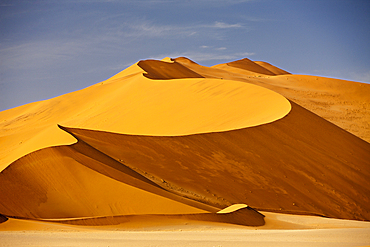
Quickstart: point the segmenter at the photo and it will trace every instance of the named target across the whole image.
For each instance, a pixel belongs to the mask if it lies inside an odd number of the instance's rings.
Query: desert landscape
[[[141,60],[110,78],[87,88],[46,100],[28,104],[0,112],[0,246],[266,246],[370,246],[370,84],[309,75],[292,74],[267,62],[253,61],[246,58],[209,67],[203,66],[185,57],[171,58],[167,57],[161,60]]]

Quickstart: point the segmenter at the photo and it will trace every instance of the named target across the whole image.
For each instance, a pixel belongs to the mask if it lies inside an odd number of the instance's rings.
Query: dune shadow
[[[142,61],[138,61],[138,66],[147,72],[143,75],[146,77],[150,79],[162,80],[169,79],[173,79],[196,78],[204,78],[204,77],[197,73],[176,62],[171,63],[155,60],[146,60]]]

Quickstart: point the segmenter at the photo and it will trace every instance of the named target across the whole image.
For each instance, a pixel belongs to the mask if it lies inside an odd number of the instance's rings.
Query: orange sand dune
[[[270,64],[266,62],[260,61],[255,61],[253,62],[270,71],[274,74],[277,75],[290,74],[290,73],[277,67]]]
[[[50,219],[67,224],[98,225],[123,224],[128,221],[136,222],[169,220],[175,222],[183,220],[217,222],[256,226],[264,224],[263,215],[252,209],[293,214],[319,215],[345,219],[370,220],[370,144],[329,122],[325,118],[366,140],[369,132],[370,87],[359,83],[309,76],[293,75],[267,63],[244,59],[207,68],[185,58],[171,59],[167,58],[161,61],[149,60],[139,62],[105,81],[76,92],[0,112],[0,211],[2,224],[6,224],[7,217],[44,220]],[[241,203],[251,207],[229,208],[217,213],[222,208]]]
[[[87,171],[73,171],[78,168],[86,170],[86,166],[95,171],[106,180],[106,176],[130,185],[173,199],[168,193],[154,185],[149,179],[163,186],[168,191],[220,208],[236,203],[243,202],[259,209],[302,214],[316,214],[339,218],[369,220],[369,188],[370,144],[348,133],[293,103],[293,109],[285,118],[269,124],[232,131],[172,137],[125,135],[113,133],[62,127],[80,141],[76,145],[48,148],[30,154],[20,159],[3,171],[0,175],[0,182],[3,186],[0,190],[2,200],[0,212],[5,215],[40,218],[55,218],[83,216],[94,211],[89,207],[94,204],[99,209],[101,204],[118,204],[115,213],[126,214],[128,205],[123,196],[121,205],[113,194],[107,198],[103,196],[113,185],[106,184],[106,189],[89,189],[90,183],[78,184],[88,179],[76,178],[74,174],[82,174],[91,179],[93,175],[88,175]],[[148,209],[144,199],[153,200],[148,194],[138,201],[145,207],[134,206],[138,215]],[[73,203],[88,207],[87,211],[79,210]],[[128,188],[114,191],[127,195]],[[81,202],[79,196],[84,190],[86,199]],[[71,208],[76,213],[64,212],[65,208]],[[56,190],[54,197],[49,190],[50,186]],[[66,178],[70,178],[68,188],[64,186]],[[115,212],[104,211],[104,215],[111,215]],[[51,210],[50,215],[38,215],[48,213],[47,207]],[[91,199],[87,197],[87,191],[92,194]],[[74,188],[83,188],[80,192]],[[71,148],[75,151],[64,151]],[[63,209],[52,205],[60,205]],[[58,181],[58,176],[64,178]],[[54,163],[60,164],[55,168]],[[98,181],[95,175],[93,180]],[[103,212],[100,208],[97,213]],[[35,215],[26,215],[30,212]],[[193,203],[197,208],[202,208]]]
[[[128,166],[156,176],[166,181],[169,187],[173,184],[174,190],[184,188],[204,197],[204,202],[218,204],[222,206],[243,202],[255,208],[280,210],[284,212],[308,212],[331,217],[369,220],[369,188],[370,144],[328,122],[293,103],[292,111],[284,118],[273,123],[250,128],[225,132],[173,137],[160,137],[121,135],[105,132],[68,128],[64,128],[70,133],[107,155],[123,162]],[[172,176],[179,173],[183,176]]]
[[[45,147],[74,143],[75,139],[56,128],[58,124],[69,126],[129,134],[150,135],[182,135],[209,132],[222,131],[253,126],[274,121],[283,117],[290,111],[290,104],[284,97],[272,91],[257,86],[236,81],[229,81],[204,78],[177,79],[167,80],[152,80],[145,77],[136,66],[128,68],[128,72],[122,72],[113,78],[85,89],[64,95],[48,100],[34,103],[5,111],[0,113],[0,137],[3,143],[0,153],[0,171],[13,161],[29,153]],[[150,64],[154,68],[157,63],[150,61],[146,61],[138,64]],[[159,62],[171,66],[176,63]],[[160,65],[156,70],[160,71]]]
[[[0,212],[8,216],[26,218],[63,218],[114,215],[138,214],[193,213],[216,212],[218,209],[174,195],[136,172],[113,159],[103,154],[81,141],[76,144],[69,146],[63,146],[47,148],[37,151],[23,157],[15,162],[0,174],[1,187],[0,192]]]
[[[275,74],[266,68],[246,58],[232,62],[224,64],[221,64],[213,66],[215,68],[221,68],[221,69],[229,67],[230,69],[235,68],[239,69],[240,70],[244,70],[244,72],[248,72],[250,74],[256,73],[266,75],[275,75]]]
[[[221,78],[246,82],[267,88],[276,92],[295,102],[329,121],[369,142],[370,142],[370,84],[361,83],[336,79],[313,76],[284,74],[285,71],[275,67],[271,68],[266,62],[253,62],[272,70],[278,76],[274,76],[254,73],[246,68],[239,68],[223,64],[217,65],[210,68],[187,62],[187,58],[173,59],[203,76],[209,78]]]

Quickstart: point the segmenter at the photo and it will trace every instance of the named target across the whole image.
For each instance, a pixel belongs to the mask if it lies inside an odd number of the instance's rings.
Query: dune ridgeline
[[[370,221],[370,85],[356,82],[313,76],[291,74],[266,62],[256,62],[246,59],[209,67],[202,66],[184,57],[173,59],[140,61],[107,80],[84,89],[47,100],[33,103],[0,112],[0,224],[14,218],[71,225],[98,226],[115,225],[126,226],[185,221],[218,222],[249,226],[261,226],[265,224],[263,212],[274,212],[305,215],[316,215],[341,219]]]

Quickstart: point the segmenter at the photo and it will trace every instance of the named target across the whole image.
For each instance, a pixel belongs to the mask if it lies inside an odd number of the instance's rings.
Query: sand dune
[[[254,72],[259,74],[270,75],[275,75],[274,73],[262,66],[246,58],[232,62],[227,63],[214,66],[214,67],[219,68],[229,67],[236,68],[250,72]]]
[[[7,165],[26,154],[46,147],[73,143],[75,140],[57,128],[57,124],[83,128],[129,134],[170,136],[230,130],[267,123],[284,117],[290,110],[290,104],[284,97],[272,91],[257,86],[236,81],[224,81],[206,78],[175,79],[169,80],[151,80],[138,73],[141,69],[131,65],[127,72],[122,72],[107,81],[94,85],[88,88],[45,101],[38,102],[1,112],[0,133],[4,141],[0,155],[0,170],[4,169]],[[174,63],[146,61],[138,64],[151,64],[152,68],[157,68],[160,72],[162,64],[184,66]]]
[[[166,181],[204,196],[211,203],[218,203],[223,207],[231,204],[243,202],[253,207],[286,211],[309,212],[326,216],[351,219],[368,219],[368,205],[362,205],[368,201],[369,187],[370,144],[348,133],[293,103],[292,111],[285,118],[269,124],[232,131],[174,137],[160,137],[121,135],[105,132],[66,128],[68,132],[116,160],[121,160],[130,167],[135,167]],[[180,172],[181,176],[172,176]]]
[[[69,146],[63,146],[43,149],[32,153],[18,160],[0,174],[2,187],[0,194],[1,199],[0,210],[4,215],[23,218],[44,218],[48,219],[78,217],[133,214],[198,213],[217,211],[218,209],[180,197],[168,192],[144,177],[114,160],[100,153],[82,142]]]
[[[290,73],[281,69],[266,62],[260,61],[254,61],[254,63],[255,63],[266,69],[270,71],[275,75],[279,75],[290,74]]]
[[[250,83],[270,89],[280,94],[344,129],[365,140],[370,143],[370,96],[370,85],[356,82],[315,76],[299,75],[293,75],[264,62],[253,62],[261,66],[264,66],[274,72],[278,76],[261,74],[248,70],[247,66],[238,68],[224,64],[217,65],[210,68],[199,65],[195,63],[189,63],[186,58],[173,59],[180,63],[207,78],[221,78],[240,81]]]
[[[20,159],[6,169],[0,175],[0,181],[3,185],[0,190],[2,201],[0,210],[4,215],[39,218],[54,218],[87,216],[88,212],[95,212],[90,207],[94,205],[102,215],[125,214],[128,208],[135,208],[135,213],[146,213],[147,205],[142,199],[138,202],[143,208],[121,196],[123,203],[117,202],[116,196],[103,197],[113,185],[115,192],[130,197],[127,186],[119,190],[119,186],[103,182],[105,189],[89,188],[90,184],[87,178],[93,177],[85,167],[92,169],[105,180],[109,177],[128,185],[173,199],[174,195],[170,195],[152,183],[165,184],[165,189],[175,194],[185,195],[196,201],[222,208],[235,203],[245,202],[257,209],[294,213],[316,214],[339,218],[369,220],[369,178],[370,144],[346,132],[293,103],[294,107],[288,116],[274,123],[232,131],[172,137],[127,135],[82,129],[62,127],[80,141],[76,145],[47,148],[30,154]],[[103,211],[100,205],[105,203],[110,210],[115,202],[118,208],[111,211]],[[81,201],[79,195],[85,191],[92,194]],[[69,188],[64,186],[66,177],[72,179],[68,183]],[[77,213],[66,212],[64,208],[71,208]],[[54,197],[49,190],[51,185],[55,190]],[[88,208],[84,211],[73,204]],[[145,195],[148,202],[155,199]],[[49,215],[46,207],[53,211]],[[72,184],[80,183],[86,180],[85,184]],[[60,205],[62,209],[52,205]],[[93,181],[98,181],[97,175]]]
[[[281,228],[282,224],[271,214],[257,211],[305,215],[318,215],[340,219],[370,221],[370,138],[369,115],[370,103],[370,86],[364,84],[327,78],[291,74],[266,62],[253,62],[249,58],[206,68],[184,57],[175,59],[140,61],[107,80],[82,90],[8,110],[0,113],[0,227],[15,225],[23,220],[37,220],[38,224],[60,224],[72,226],[122,226],[126,229],[151,223],[176,225],[191,222],[223,223],[247,226],[261,226],[265,224],[264,214],[268,216],[271,227]],[[287,226],[299,228],[297,222]]]

